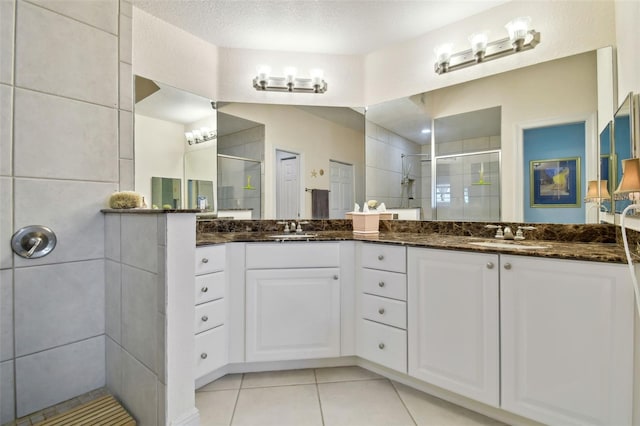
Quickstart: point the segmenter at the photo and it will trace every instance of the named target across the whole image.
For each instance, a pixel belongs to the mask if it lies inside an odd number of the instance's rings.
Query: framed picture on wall
[[[581,190],[580,185],[580,157],[573,158],[551,159],[534,160],[530,162],[530,206],[534,208],[569,207],[580,207],[582,202],[580,194]]]

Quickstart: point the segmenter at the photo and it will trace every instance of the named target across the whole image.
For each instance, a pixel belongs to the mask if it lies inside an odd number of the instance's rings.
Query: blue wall
[[[538,223],[584,223],[585,217],[584,204],[583,200],[586,188],[584,160],[585,156],[585,122],[568,124],[524,130],[523,139],[524,161],[523,165],[524,177],[524,221]],[[580,157],[580,192],[578,196],[579,207],[557,207],[545,208],[530,206],[530,161],[565,158]]]

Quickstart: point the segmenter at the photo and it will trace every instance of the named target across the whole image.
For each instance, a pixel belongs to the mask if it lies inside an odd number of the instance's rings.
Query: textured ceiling
[[[219,47],[335,54],[365,54],[395,43],[417,37],[430,31],[504,3],[509,0],[292,0],[134,0],[135,6],[151,14]]]

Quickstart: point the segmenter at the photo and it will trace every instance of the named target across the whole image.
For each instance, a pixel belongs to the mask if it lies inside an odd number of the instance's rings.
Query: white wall
[[[369,105],[383,101],[436,89],[494,74],[615,44],[615,27],[613,1],[518,1],[508,3],[426,34],[418,38],[370,53],[365,60],[365,102]],[[480,65],[438,76],[433,70],[435,47],[446,42],[454,43],[454,52],[469,49],[467,36],[476,31],[490,30],[490,40],[506,37],[505,23],[518,16],[531,16],[533,28],[541,32],[541,43],[533,50],[514,55]],[[627,25],[627,38],[637,36],[636,18]]]
[[[616,40],[617,48],[618,78],[618,106],[622,103],[629,92],[640,93],[640,30],[638,26],[640,22],[640,2],[631,0],[615,0],[615,7]]]
[[[275,199],[275,150],[279,149],[301,154],[302,160],[300,173],[303,178],[301,182],[302,190],[300,200],[304,200],[301,218],[309,218],[311,214],[311,193],[304,193],[304,188],[330,189],[329,160],[335,160],[354,165],[355,199],[360,200],[364,195],[364,134],[323,119],[291,106],[266,105],[234,103],[224,107],[223,112],[265,124],[265,183],[264,218],[274,218],[276,214]],[[323,176],[312,177],[311,172],[314,168],[317,172],[322,168],[325,172]]]
[[[185,149],[184,126],[179,124],[135,114],[135,187],[137,192],[143,195],[149,208],[151,208],[151,177],[179,178],[183,183],[184,175],[183,157]],[[183,189],[182,194],[183,205],[185,194]]]

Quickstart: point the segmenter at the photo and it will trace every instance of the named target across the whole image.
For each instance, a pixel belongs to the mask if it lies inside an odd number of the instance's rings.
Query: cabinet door
[[[548,424],[579,425],[627,425],[632,423],[633,333],[633,294],[627,269],[623,265],[511,256],[501,256],[502,394],[502,405],[505,409]]]
[[[499,406],[499,334],[498,255],[425,249],[410,248],[408,252],[408,369],[409,375],[479,401],[495,406]]]
[[[247,271],[246,290],[246,361],[265,361],[333,357],[340,356],[340,284],[338,268],[311,269],[255,270]]]

